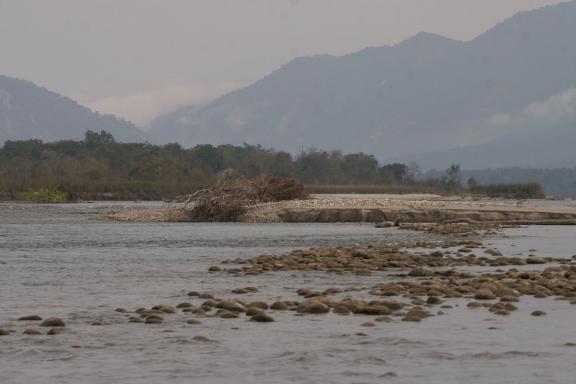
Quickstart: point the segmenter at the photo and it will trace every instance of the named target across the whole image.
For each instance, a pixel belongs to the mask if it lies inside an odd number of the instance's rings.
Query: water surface
[[[264,325],[240,320],[204,319],[202,326],[185,325],[185,315],[176,315],[165,324],[154,326],[126,323],[124,317],[113,310],[118,307],[132,309],[164,303],[172,305],[189,300],[186,293],[191,290],[207,291],[219,297],[230,297],[230,288],[256,286],[261,291],[242,298],[248,300],[296,299],[296,288],[365,287],[383,281],[387,275],[378,272],[369,277],[341,276],[310,272],[286,272],[246,277],[206,273],[207,268],[225,259],[283,252],[309,246],[399,243],[417,240],[439,240],[418,232],[375,229],[370,225],[296,224],[254,225],[250,224],[118,223],[103,221],[93,213],[132,205],[128,203],[59,205],[0,204],[0,324],[23,329],[14,319],[29,314],[64,317],[69,325],[63,335],[27,337],[15,335],[0,338],[0,383],[75,383],[321,383],[573,383],[576,376],[576,348],[564,345],[574,341],[575,306],[549,299],[523,299],[519,311],[505,317],[469,310],[464,300],[453,300],[454,309],[420,323],[382,323],[371,329],[359,326],[368,319],[361,316],[296,316],[291,312],[273,312],[276,322]],[[570,257],[576,253],[573,227],[533,227],[507,231],[507,237],[489,239],[494,246],[510,254]],[[548,312],[544,319],[528,316],[534,308]],[[206,336],[211,342],[196,341],[195,336]],[[89,325],[96,320],[111,324],[102,326]]]

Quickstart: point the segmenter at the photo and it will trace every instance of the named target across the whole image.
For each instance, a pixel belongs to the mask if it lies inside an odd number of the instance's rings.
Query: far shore
[[[397,222],[409,223],[442,222],[454,220],[470,220],[480,222],[531,224],[576,224],[576,203],[572,205],[537,204],[527,201],[464,198],[459,196],[450,197],[426,194],[388,195],[357,195],[313,195],[307,199],[257,204],[248,208],[245,214],[241,216],[240,222],[249,223],[366,223]],[[125,210],[105,215],[108,219],[124,222],[184,222],[191,221],[188,211],[179,205],[167,204],[165,208]]]

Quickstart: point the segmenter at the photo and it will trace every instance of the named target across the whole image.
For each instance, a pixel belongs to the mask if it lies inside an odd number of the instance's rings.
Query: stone
[[[251,321],[260,322],[274,322],[274,319],[270,316],[264,313],[260,313],[262,314],[258,314],[251,317]]]
[[[546,264],[547,262],[544,258],[530,257],[526,259],[526,263],[529,264]]]
[[[330,311],[330,308],[325,304],[318,301],[311,301],[313,302],[308,302],[301,304],[298,308],[298,312],[302,313],[315,314],[322,314],[326,313]]]
[[[30,329],[26,329],[23,331],[23,335],[27,335],[32,336],[39,335],[43,334],[38,330],[29,328]]]
[[[194,319],[189,319],[188,321],[187,319],[187,324],[192,325],[198,325],[202,324],[202,322],[198,320]]]
[[[268,304],[264,302],[260,301],[255,301],[257,302],[251,302],[248,304],[247,305],[248,308],[256,308],[264,310],[268,310],[269,308]]]
[[[375,323],[370,321],[366,322],[365,322],[361,324],[361,326],[366,327],[374,327],[375,325]]]
[[[264,310],[260,308],[254,307],[248,307],[246,314],[248,316],[253,316],[261,314],[265,313],[264,312]]]
[[[487,289],[481,289],[477,291],[474,297],[477,300],[492,300],[496,299],[496,297],[491,290]]]
[[[442,302],[442,301],[439,297],[435,296],[432,296],[427,299],[427,304],[434,305],[441,304]]]
[[[40,316],[36,315],[33,315],[29,316],[25,316],[18,318],[18,321],[41,321],[42,319]]]
[[[408,276],[413,277],[423,277],[427,275],[426,271],[422,268],[415,268],[409,271]]]
[[[40,325],[40,326],[45,327],[65,327],[65,324],[63,320],[59,318],[54,317],[44,320]]]
[[[241,304],[237,302],[231,301],[222,301],[218,303],[217,303],[216,307],[218,308],[227,310],[233,312],[246,312],[246,307]]]
[[[333,309],[333,313],[335,313],[341,315],[348,315],[352,312],[351,311],[347,306],[343,305],[336,305]]]
[[[176,306],[177,309],[191,308],[194,306],[190,303],[186,302],[182,303],[181,303]]]
[[[149,315],[145,320],[145,324],[158,324],[162,323],[164,319],[161,316],[157,315]]]
[[[201,342],[212,342],[212,340],[204,336],[194,336],[193,339],[194,341]]]
[[[176,313],[176,309],[174,307],[166,305],[156,305],[158,306],[154,306],[152,309],[156,311],[169,314],[173,314]]]
[[[273,303],[270,308],[273,310],[287,310],[291,307],[284,301],[277,301]]]
[[[0,328],[0,336],[6,336],[10,335],[11,332],[8,330]]]
[[[48,330],[46,334],[49,335],[57,335],[62,333],[63,331],[63,329],[61,328],[50,328],[52,329]]]
[[[236,319],[239,317],[237,313],[232,312],[228,310],[222,310],[217,314],[219,318],[226,319]]]
[[[543,311],[537,310],[531,313],[531,316],[539,317],[544,316],[547,314]]]

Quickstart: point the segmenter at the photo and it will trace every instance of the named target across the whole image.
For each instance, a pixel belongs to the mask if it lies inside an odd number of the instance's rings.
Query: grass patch
[[[61,203],[69,201],[69,193],[65,192],[54,189],[47,189],[43,188],[38,190],[29,190],[23,193],[22,198],[25,202],[42,203]]]

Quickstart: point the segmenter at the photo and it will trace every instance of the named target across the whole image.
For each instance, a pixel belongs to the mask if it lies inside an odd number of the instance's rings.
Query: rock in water
[[[23,331],[23,335],[41,335],[41,332],[35,329],[27,329]]]
[[[270,316],[264,313],[260,313],[262,314],[259,314],[252,316],[251,320],[257,322],[274,322],[274,319]]]
[[[492,300],[496,299],[496,297],[491,290],[487,289],[481,289],[476,293],[474,298],[477,300]]]
[[[40,325],[40,326],[45,327],[65,327],[65,324],[63,320],[59,318],[53,317],[54,318],[49,318],[43,321]]]

